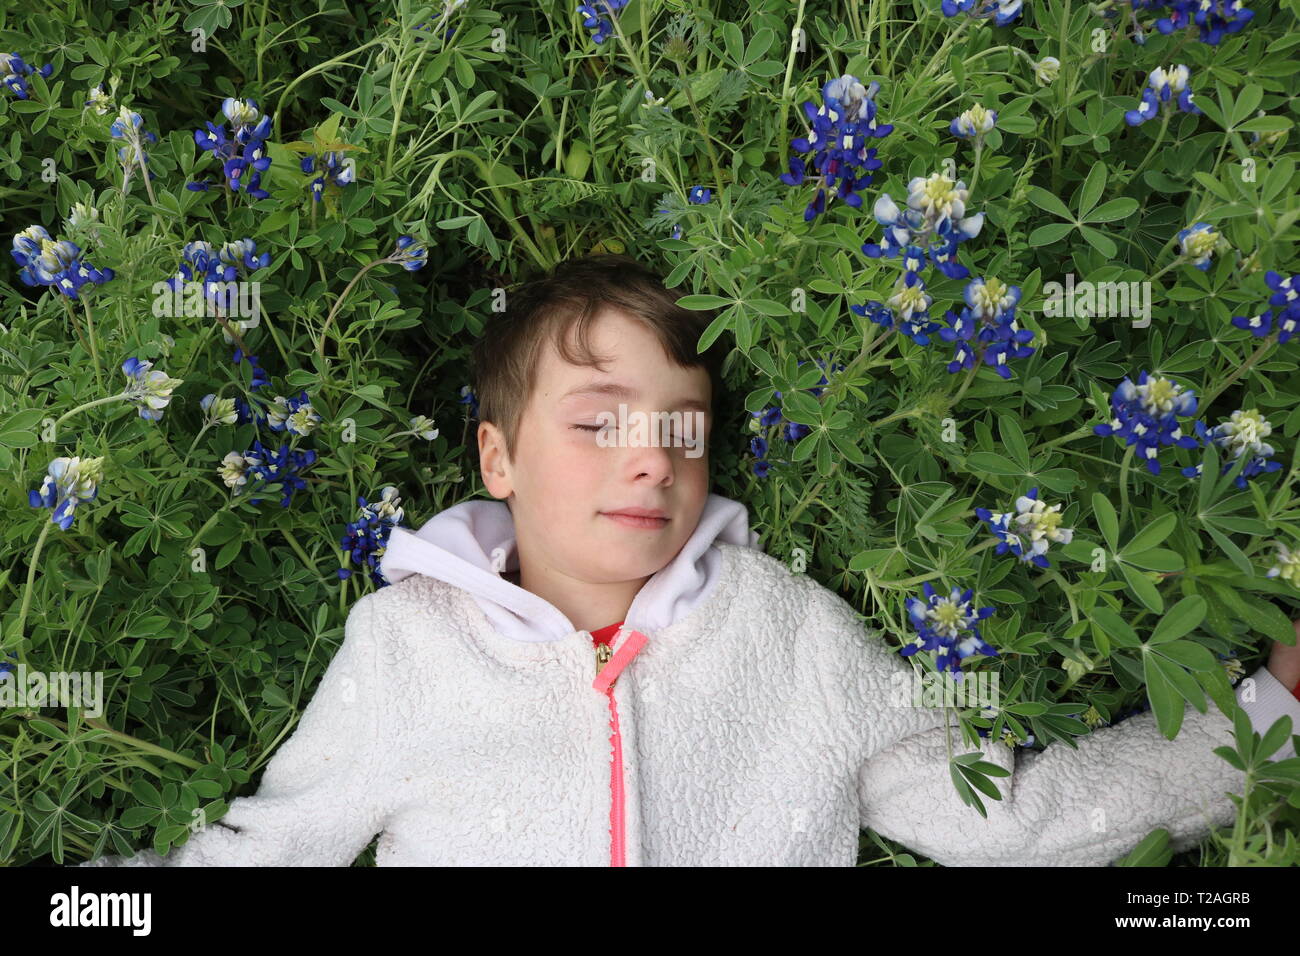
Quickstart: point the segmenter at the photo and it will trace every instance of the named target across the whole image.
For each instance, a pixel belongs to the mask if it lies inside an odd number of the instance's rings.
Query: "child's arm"
[[[1074,865],[1103,866],[1126,854],[1155,828],[1168,828],[1174,852],[1189,848],[1205,836],[1211,826],[1228,826],[1235,817],[1235,806],[1226,794],[1241,790],[1242,774],[1212,750],[1233,743],[1232,722],[1209,701],[1205,715],[1189,707],[1175,740],[1165,739],[1149,710],[1075,740],[1077,749],[1057,740],[1040,753],[1015,753],[998,741],[984,741],[982,758],[1012,772],[1009,777],[991,777],[1003,799],[981,795],[988,817],[962,803],[951,776],[943,708],[897,706],[899,674],[911,692],[912,666],[877,635],[867,634],[852,608],[832,592],[833,602],[822,606],[819,625],[840,631],[860,648],[849,665],[842,689],[866,702],[851,701],[848,709],[869,741],[857,780],[861,824],[944,865]],[[1300,703],[1263,667],[1253,675],[1257,700],[1241,702],[1246,682],[1237,688],[1237,698],[1260,734],[1285,712],[1300,729]],[[952,755],[958,756],[974,749],[965,744],[953,718]],[[1295,754],[1289,740],[1275,760]]]
[[[265,770],[257,793],[233,800],[225,817],[201,829],[163,858],[150,849],[129,857],[99,857],[81,866],[347,866],[382,827],[382,812],[373,778],[380,748],[379,721],[378,651],[374,633],[373,595],[365,595],[354,606],[345,622],[344,641],[327,669],[292,735],[282,744]]]

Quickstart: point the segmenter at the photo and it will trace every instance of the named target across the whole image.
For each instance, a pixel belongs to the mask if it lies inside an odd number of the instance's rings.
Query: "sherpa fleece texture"
[[[891,675],[912,668],[837,595],[757,549],[718,542],[722,560],[717,586],[685,616],[653,634],[614,684],[626,764],[627,865],[855,865],[860,826],[870,827],[945,865],[1104,865],[1124,854],[1156,827],[1168,827],[1178,851],[1231,821],[1243,776],[1211,750],[1231,743],[1231,722],[1210,703],[1206,715],[1190,709],[1175,740],[1165,740],[1147,711],[1068,744],[1056,741],[1039,754],[1015,753],[1000,742],[984,742],[985,756],[1015,773],[995,780],[1004,798],[984,798],[988,819],[961,803],[950,780],[942,710],[895,706]],[[232,801],[229,812],[163,859],[150,850],[129,858],[104,857],[85,865],[348,865],[379,832],[377,865],[609,865],[610,853],[610,749],[608,700],[591,686],[597,664],[589,631],[550,641],[513,641],[494,629],[467,591],[419,573],[360,599],[346,621],[345,638],[296,729],[267,766],[258,793]],[[1252,676],[1268,705],[1300,716],[1300,705],[1262,668]],[[970,751],[954,729],[953,754]],[[624,628],[612,643],[615,653],[632,634]]]

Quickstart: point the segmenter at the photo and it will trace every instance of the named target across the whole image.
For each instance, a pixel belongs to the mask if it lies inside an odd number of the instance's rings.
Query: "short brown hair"
[[[598,358],[591,350],[588,333],[591,322],[603,307],[616,308],[645,323],[656,335],[668,356],[680,367],[707,369],[712,386],[711,403],[716,412],[723,387],[721,365],[730,350],[719,338],[703,354],[697,351],[698,340],[715,315],[712,311],[691,311],[675,305],[682,294],[667,289],[655,273],[627,255],[604,253],[564,260],[546,276],[528,282],[508,294],[506,311],[492,313],[472,351],[473,380],[480,421],[489,421],[502,430],[510,460],[514,458],[520,420],[534,388],[543,347],[549,336],[561,357],[571,364],[600,369]],[[577,355],[568,346],[568,330],[576,324]],[[478,443],[470,441],[476,455]]]

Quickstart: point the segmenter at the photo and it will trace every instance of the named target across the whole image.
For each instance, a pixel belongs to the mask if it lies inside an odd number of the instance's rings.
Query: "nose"
[[[671,486],[675,476],[675,467],[673,456],[675,448],[652,445],[627,449],[630,456],[629,466],[633,471],[636,481],[646,481],[653,485]]]

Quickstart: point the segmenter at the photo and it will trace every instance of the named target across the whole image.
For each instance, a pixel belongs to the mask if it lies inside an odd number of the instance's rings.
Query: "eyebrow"
[[[560,403],[571,399],[592,396],[607,396],[635,402],[640,393],[636,390],[617,382],[590,382],[571,389],[560,398]],[[697,398],[683,398],[673,404],[673,409],[691,409],[708,413],[712,410],[708,404]]]

